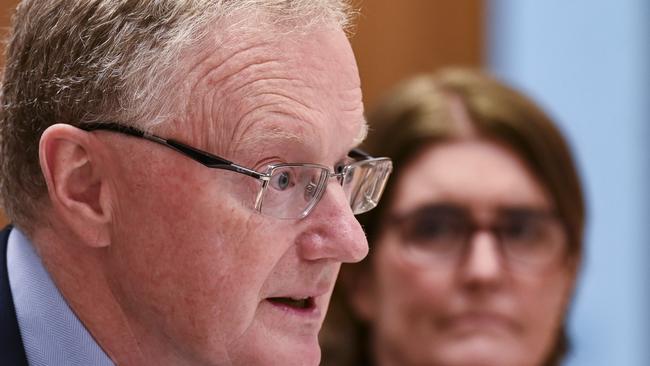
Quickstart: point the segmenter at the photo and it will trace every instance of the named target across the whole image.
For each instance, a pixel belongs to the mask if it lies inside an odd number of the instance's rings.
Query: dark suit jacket
[[[8,239],[11,227],[8,227],[0,232],[0,365],[7,366],[27,366],[28,364],[18,324],[9,282],[7,262],[7,247]]]

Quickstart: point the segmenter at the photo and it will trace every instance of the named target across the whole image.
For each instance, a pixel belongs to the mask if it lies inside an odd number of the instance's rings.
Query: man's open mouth
[[[287,297],[275,297],[271,298],[267,298],[270,302],[277,305],[289,307],[295,309],[306,310],[310,309],[314,307],[314,298],[312,297],[301,298],[299,299]]]

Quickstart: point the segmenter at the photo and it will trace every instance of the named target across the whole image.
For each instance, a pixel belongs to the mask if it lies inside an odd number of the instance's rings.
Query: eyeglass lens
[[[368,211],[377,206],[386,184],[388,176],[392,169],[392,165],[389,161],[383,160],[376,160],[372,161],[364,161],[350,165],[347,169],[345,177],[342,183],[345,192],[348,198],[354,214],[360,214]]]
[[[323,166],[306,164],[286,164],[271,168],[269,181],[263,192],[260,207],[260,211],[264,214],[280,218],[292,219],[305,217],[309,213],[322,197],[331,175],[329,169]],[[390,160],[380,158],[356,162],[342,169],[342,174],[338,179],[348,197],[353,213],[356,214],[364,212],[375,207],[381,195],[392,166]]]

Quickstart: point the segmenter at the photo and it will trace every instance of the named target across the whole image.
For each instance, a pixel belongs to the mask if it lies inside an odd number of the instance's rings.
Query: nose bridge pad
[[[319,178],[318,182],[309,182],[305,188],[305,194],[306,198],[312,198],[313,200],[310,206],[313,208],[320,202],[323,197],[328,186],[329,180],[333,175],[329,171],[323,170]]]
[[[319,190],[319,186],[318,182],[316,183],[309,181],[305,187],[305,198],[308,202],[315,198],[319,193],[318,190]]]

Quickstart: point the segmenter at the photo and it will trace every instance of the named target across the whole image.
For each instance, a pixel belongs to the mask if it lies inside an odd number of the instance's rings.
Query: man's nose
[[[308,216],[304,219],[305,229],[298,239],[299,248],[302,258],[309,260],[330,259],[338,262],[351,263],[361,261],[368,254],[368,245],[366,237],[359,223],[353,214],[343,188],[333,180],[327,187],[320,201]]]
[[[497,237],[490,232],[484,231],[477,231],[470,239],[465,255],[460,265],[460,273],[464,282],[470,285],[483,287],[498,284],[504,273],[504,267],[503,258]]]

